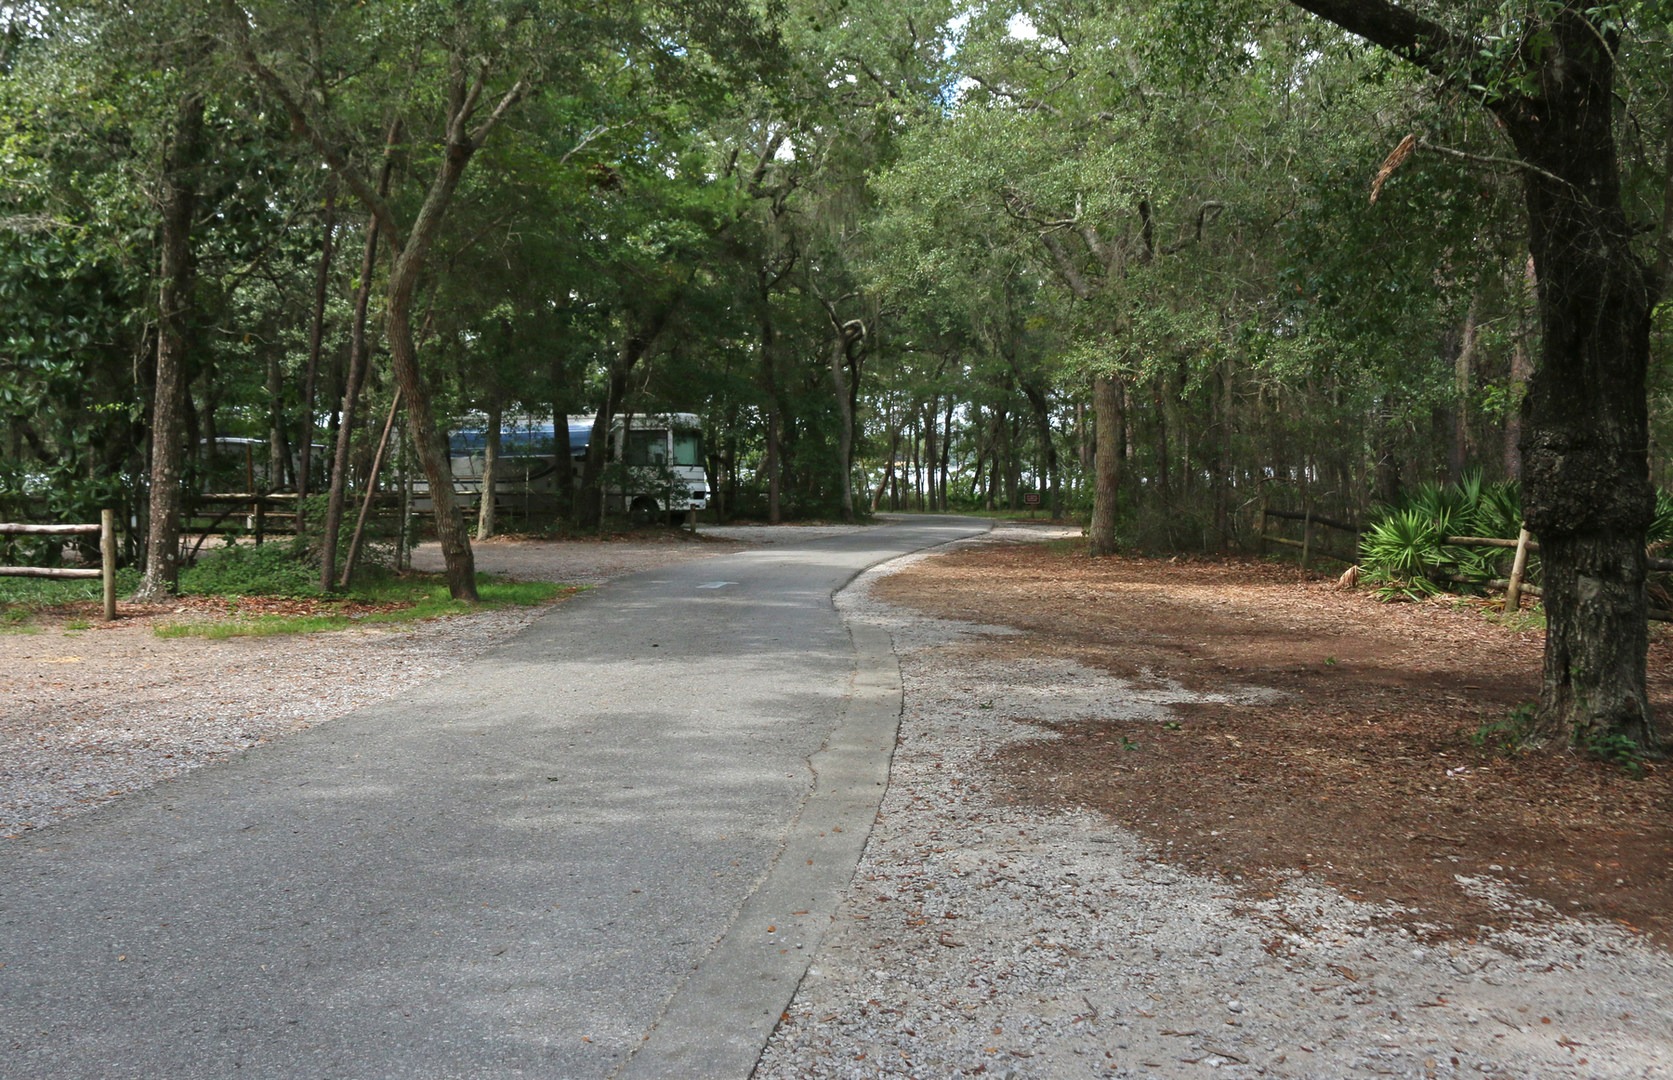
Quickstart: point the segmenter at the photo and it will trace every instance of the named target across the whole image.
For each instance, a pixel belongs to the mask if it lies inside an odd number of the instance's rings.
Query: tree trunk
[[[1216,367],[1214,382],[1215,398],[1210,407],[1218,414],[1214,479],[1212,486],[1216,551],[1224,553],[1229,544],[1232,513],[1230,504],[1233,463],[1234,405],[1230,365],[1225,361]]]
[[[451,598],[473,603],[478,600],[473,556],[467,528],[453,491],[451,464],[443,432],[435,422],[429,387],[419,367],[412,329],[412,303],[423,253],[413,244],[395,258],[390,274],[386,312],[386,332],[390,346],[391,366],[407,408],[409,436],[429,485],[435,527]]]
[[[1469,399],[1473,383],[1478,340],[1478,299],[1472,299],[1460,335],[1459,347],[1454,360],[1454,391],[1448,467],[1449,478],[1455,483],[1461,482],[1473,456],[1473,442],[1470,429]]]
[[[1093,508],[1088,533],[1089,552],[1094,556],[1112,555],[1117,551],[1116,514],[1121,468],[1122,415],[1120,386],[1116,377],[1104,375],[1095,377],[1093,387],[1094,425],[1094,469],[1095,475]]]
[[[1159,376],[1152,382],[1152,400],[1154,419],[1154,441],[1156,460],[1155,470],[1157,490],[1157,498],[1164,520],[1172,520],[1172,490],[1170,472],[1170,450],[1168,434],[1170,423],[1168,400],[1171,395],[1165,376]]]
[[[486,60],[453,53],[444,92],[447,105],[445,133],[436,172],[413,219],[408,235],[402,238],[394,210],[360,175],[337,141],[304,107],[303,98],[272,68],[262,62],[252,42],[249,18],[235,5],[228,5],[229,27],[243,63],[252,76],[282,103],[294,130],[312,144],[339,179],[348,184],[379,223],[393,255],[385,311],[393,370],[407,401],[411,436],[428,480],[451,598],[473,602],[477,600],[474,565],[467,532],[453,494],[447,449],[433,417],[429,391],[419,370],[411,323],[413,296],[426,261],[467,165],[505,113],[531,90],[528,84],[518,79],[473,130],[470,126],[483,102],[481,94],[489,73]]]
[[[328,592],[337,588],[336,555],[348,487],[351,453],[358,399],[365,381],[368,364],[366,337],[372,281],[380,240],[380,223],[376,215],[369,214],[351,325],[348,368],[342,392],[339,421],[321,547],[321,589]],[[401,122],[397,120],[391,123],[386,137],[385,156],[377,189],[379,197],[387,196],[392,182],[396,151],[401,133]]]
[[[855,416],[854,397],[857,392],[857,378],[850,379],[849,372],[854,366],[852,351],[856,343],[865,337],[865,325],[857,319],[839,324],[832,309],[831,317],[835,330],[829,362],[833,388],[838,407],[839,468],[840,472],[839,486],[843,521],[853,523],[856,519],[853,496],[852,467]]]
[[[315,434],[315,409],[318,375],[323,349],[326,304],[328,295],[330,272],[334,249],[335,217],[335,185],[327,190],[321,250],[316,276],[308,355],[303,387],[296,487],[297,497],[297,526],[300,533],[303,525],[303,502],[310,492],[311,470],[313,466],[312,445]]]
[[[636,359],[630,338],[623,341],[608,376],[604,403],[595,415],[576,499],[576,523],[582,529],[601,530],[604,522],[605,470],[610,457],[610,431],[614,416],[626,389],[632,366]]]
[[[287,487],[288,443],[284,420],[284,380],[281,354],[276,344],[268,348],[267,377],[268,409],[268,457],[265,482],[254,484],[253,490],[278,491]]]
[[[604,473],[609,451],[609,435],[614,416],[621,412],[621,405],[627,394],[630,377],[640,360],[649,353],[672,315],[673,305],[669,304],[656,311],[648,323],[641,327],[629,327],[622,340],[609,374],[605,403],[596,416],[583,469],[580,489],[577,494],[577,522],[581,527],[597,529],[603,526]]]
[[[1041,448],[1049,491],[1049,511],[1053,519],[1061,518],[1063,514],[1059,481],[1059,460],[1051,423],[1050,403],[1043,389],[1035,384],[1024,382],[1020,384],[1026,399],[1029,403],[1036,436]]]
[[[783,451],[780,415],[775,403],[768,404],[765,457],[768,485],[768,523],[776,525],[782,522],[782,465]]]
[[[1530,256],[1522,278],[1525,288],[1519,292],[1517,303],[1517,326],[1512,344],[1509,378],[1510,397],[1516,408],[1506,417],[1503,436],[1504,469],[1507,479],[1521,481],[1522,474],[1519,444],[1522,431],[1522,404],[1533,368],[1531,341],[1533,334],[1530,324],[1536,285],[1536,277]]]
[[[895,459],[898,452],[899,438],[899,429],[891,427],[889,434],[889,451],[883,476],[873,495],[871,507],[873,513],[877,512],[895,480]]]
[[[938,502],[938,487],[936,473],[936,468],[939,458],[939,398],[933,394],[926,406],[924,425],[925,439],[924,455],[925,471],[926,501],[927,508],[931,511],[942,509]]]
[[[139,601],[155,601],[178,591],[180,556],[180,525],[183,415],[186,403],[186,354],[189,335],[189,312],[195,267],[191,247],[191,229],[197,202],[195,168],[205,149],[203,97],[193,91],[181,98],[164,162],[162,184],[156,371],[151,422],[151,460],[145,573],[134,598]]]
[[[488,405],[484,452],[484,464],[478,510],[477,536],[478,540],[494,537],[497,526],[496,519],[497,487],[499,476],[503,410],[497,391]],[[553,428],[556,435],[556,420]]]
[[[1598,739],[1623,739],[1643,749],[1658,746],[1646,696],[1645,534],[1653,513],[1654,493],[1649,480],[1647,380],[1652,312],[1660,282],[1631,248],[1632,228],[1623,209],[1613,124],[1615,51],[1620,31],[1607,25],[1614,8],[1565,3],[1532,8],[1527,33],[1541,44],[1517,54],[1522,67],[1504,77],[1505,93],[1487,101],[1519,154],[1540,314],[1541,356],[1523,403],[1520,445],[1526,524],[1541,539],[1548,627],[1538,728],[1546,735],[1595,746]],[[1457,74],[1457,58],[1477,56],[1480,43],[1388,0],[1294,0],[1298,4],[1445,77]],[[1538,96],[1516,93],[1516,86],[1531,86]]]
[[[938,464],[939,476],[940,506],[943,511],[950,510],[949,474],[950,468],[951,445],[953,437],[953,417],[955,409],[955,400],[949,394],[943,419],[943,434],[940,445],[940,456]]]
[[[565,365],[561,355],[554,354],[550,368],[553,391],[553,461],[556,479],[556,515],[566,521],[573,521],[575,505],[575,475],[573,450],[570,442],[567,410],[570,404]]]
[[[1590,55],[1589,79],[1574,79],[1539,103],[1501,112],[1523,159],[1545,171],[1523,173],[1532,249],[1537,276],[1542,350],[1522,407],[1523,515],[1541,543],[1548,624],[1540,712],[1541,731],[1589,745],[1604,737],[1623,737],[1642,749],[1657,746],[1646,690],[1645,534],[1653,516],[1654,492],[1649,480],[1647,381],[1653,288],[1652,275],[1630,247],[1632,230],[1622,209],[1612,128],[1612,61],[1595,46],[1594,28],[1577,14],[1564,21],[1567,50]]]

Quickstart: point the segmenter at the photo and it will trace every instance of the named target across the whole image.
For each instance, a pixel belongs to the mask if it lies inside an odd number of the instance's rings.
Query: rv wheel
[[[629,517],[632,524],[636,526],[647,526],[656,520],[658,515],[658,508],[655,500],[645,496],[641,496],[633,500],[630,506]]]

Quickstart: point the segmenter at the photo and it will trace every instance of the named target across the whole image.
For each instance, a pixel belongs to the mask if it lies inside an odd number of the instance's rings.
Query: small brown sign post
[[[1035,515],[1035,513],[1042,501],[1040,492],[1028,492],[1023,494],[1022,498],[1023,502],[1029,509],[1031,520]]]

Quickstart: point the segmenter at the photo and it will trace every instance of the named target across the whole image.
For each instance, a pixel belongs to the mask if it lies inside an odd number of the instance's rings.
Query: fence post
[[[104,620],[109,621],[116,619],[115,596],[116,540],[113,509],[101,509],[100,526],[100,546],[102,567],[103,601]]]
[[[1311,509],[1309,505],[1304,511],[1303,525],[1302,552],[1300,562],[1300,568],[1304,571],[1308,569],[1310,554],[1311,530]]]
[[[1512,569],[1507,588],[1505,607],[1507,613],[1519,612],[1520,607],[1521,593],[1526,566],[1530,537],[1529,530],[1524,526],[1520,530]]]

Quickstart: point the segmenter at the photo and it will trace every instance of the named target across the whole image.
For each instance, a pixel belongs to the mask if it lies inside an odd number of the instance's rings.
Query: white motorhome
[[[656,413],[614,418],[609,429],[603,488],[606,511],[623,513],[641,524],[661,517],[682,518],[690,511],[707,509],[713,489],[706,471],[700,418],[690,413]],[[562,481],[578,485],[596,418],[589,416],[568,416],[569,469],[560,469],[554,453],[555,429],[552,419],[520,417],[503,421],[495,491],[500,500],[554,494]],[[486,423],[481,417],[469,417],[450,438],[450,455],[455,492],[470,504],[481,497],[486,463]]]

